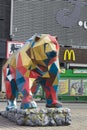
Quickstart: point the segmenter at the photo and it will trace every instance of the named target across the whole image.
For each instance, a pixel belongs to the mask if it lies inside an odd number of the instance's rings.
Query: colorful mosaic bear
[[[16,52],[12,54],[12,55],[7,61],[3,67],[4,77],[5,84],[6,90],[6,94],[8,101],[7,110],[9,110],[11,108],[16,108],[16,100],[18,96],[18,94],[21,94],[22,98],[21,105],[21,109],[36,108],[37,106],[34,100],[33,99],[33,94],[31,94],[36,92],[39,85],[41,85],[45,93],[46,97],[46,107],[62,107],[62,104],[58,102],[58,98],[57,100],[58,95],[58,91],[59,73],[60,69],[59,64],[59,57],[58,59],[59,51],[59,45],[55,37],[48,34],[39,34],[41,35],[36,34],[33,36],[28,40],[26,42],[23,47]]]

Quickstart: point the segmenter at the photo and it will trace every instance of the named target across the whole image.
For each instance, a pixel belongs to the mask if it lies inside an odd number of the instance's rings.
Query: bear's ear
[[[58,37],[56,36],[54,36],[57,41],[58,39]]]
[[[38,36],[36,36],[35,39],[36,43],[39,39],[40,41],[40,37]]]

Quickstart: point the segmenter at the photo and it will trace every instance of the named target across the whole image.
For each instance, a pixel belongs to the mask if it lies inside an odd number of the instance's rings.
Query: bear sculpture
[[[33,98],[33,95],[36,91],[38,87],[38,84],[41,85],[45,93],[46,97],[46,107],[62,107],[62,105],[58,100],[58,90],[59,74],[60,70],[59,63],[59,56],[58,58],[59,52],[59,46],[58,42],[55,37],[48,34],[36,34],[26,41],[22,48],[18,49],[15,53],[12,54],[3,67],[4,77],[5,84],[6,90],[6,96],[8,101],[7,110],[11,109],[12,108],[17,108],[16,104],[16,100],[19,94],[20,94],[22,98],[21,105],[21,109],[37,108],[35,107],[37,107],[36,103]]]

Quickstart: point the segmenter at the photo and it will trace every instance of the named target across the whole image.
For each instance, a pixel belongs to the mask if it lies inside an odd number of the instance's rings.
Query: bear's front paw
[[[24,103],[22,101],[21,105],[21,109],[30,109],[37,108],[37,105],[35,101],[33,101]]]

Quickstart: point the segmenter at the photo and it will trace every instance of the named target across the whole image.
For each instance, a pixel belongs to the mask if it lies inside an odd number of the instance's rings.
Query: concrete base
[[[70,109],[66,108],[45,108],[41,109],[38,108],[34,109],[25,109],[27,110],[19,109],[12,109],[8,111],[2,111],[1,114],[3,117],[7,118],[12,121],[18,124],[18,125],[33,126],[60,126],[69,125],[71,124],[71,120]]]

